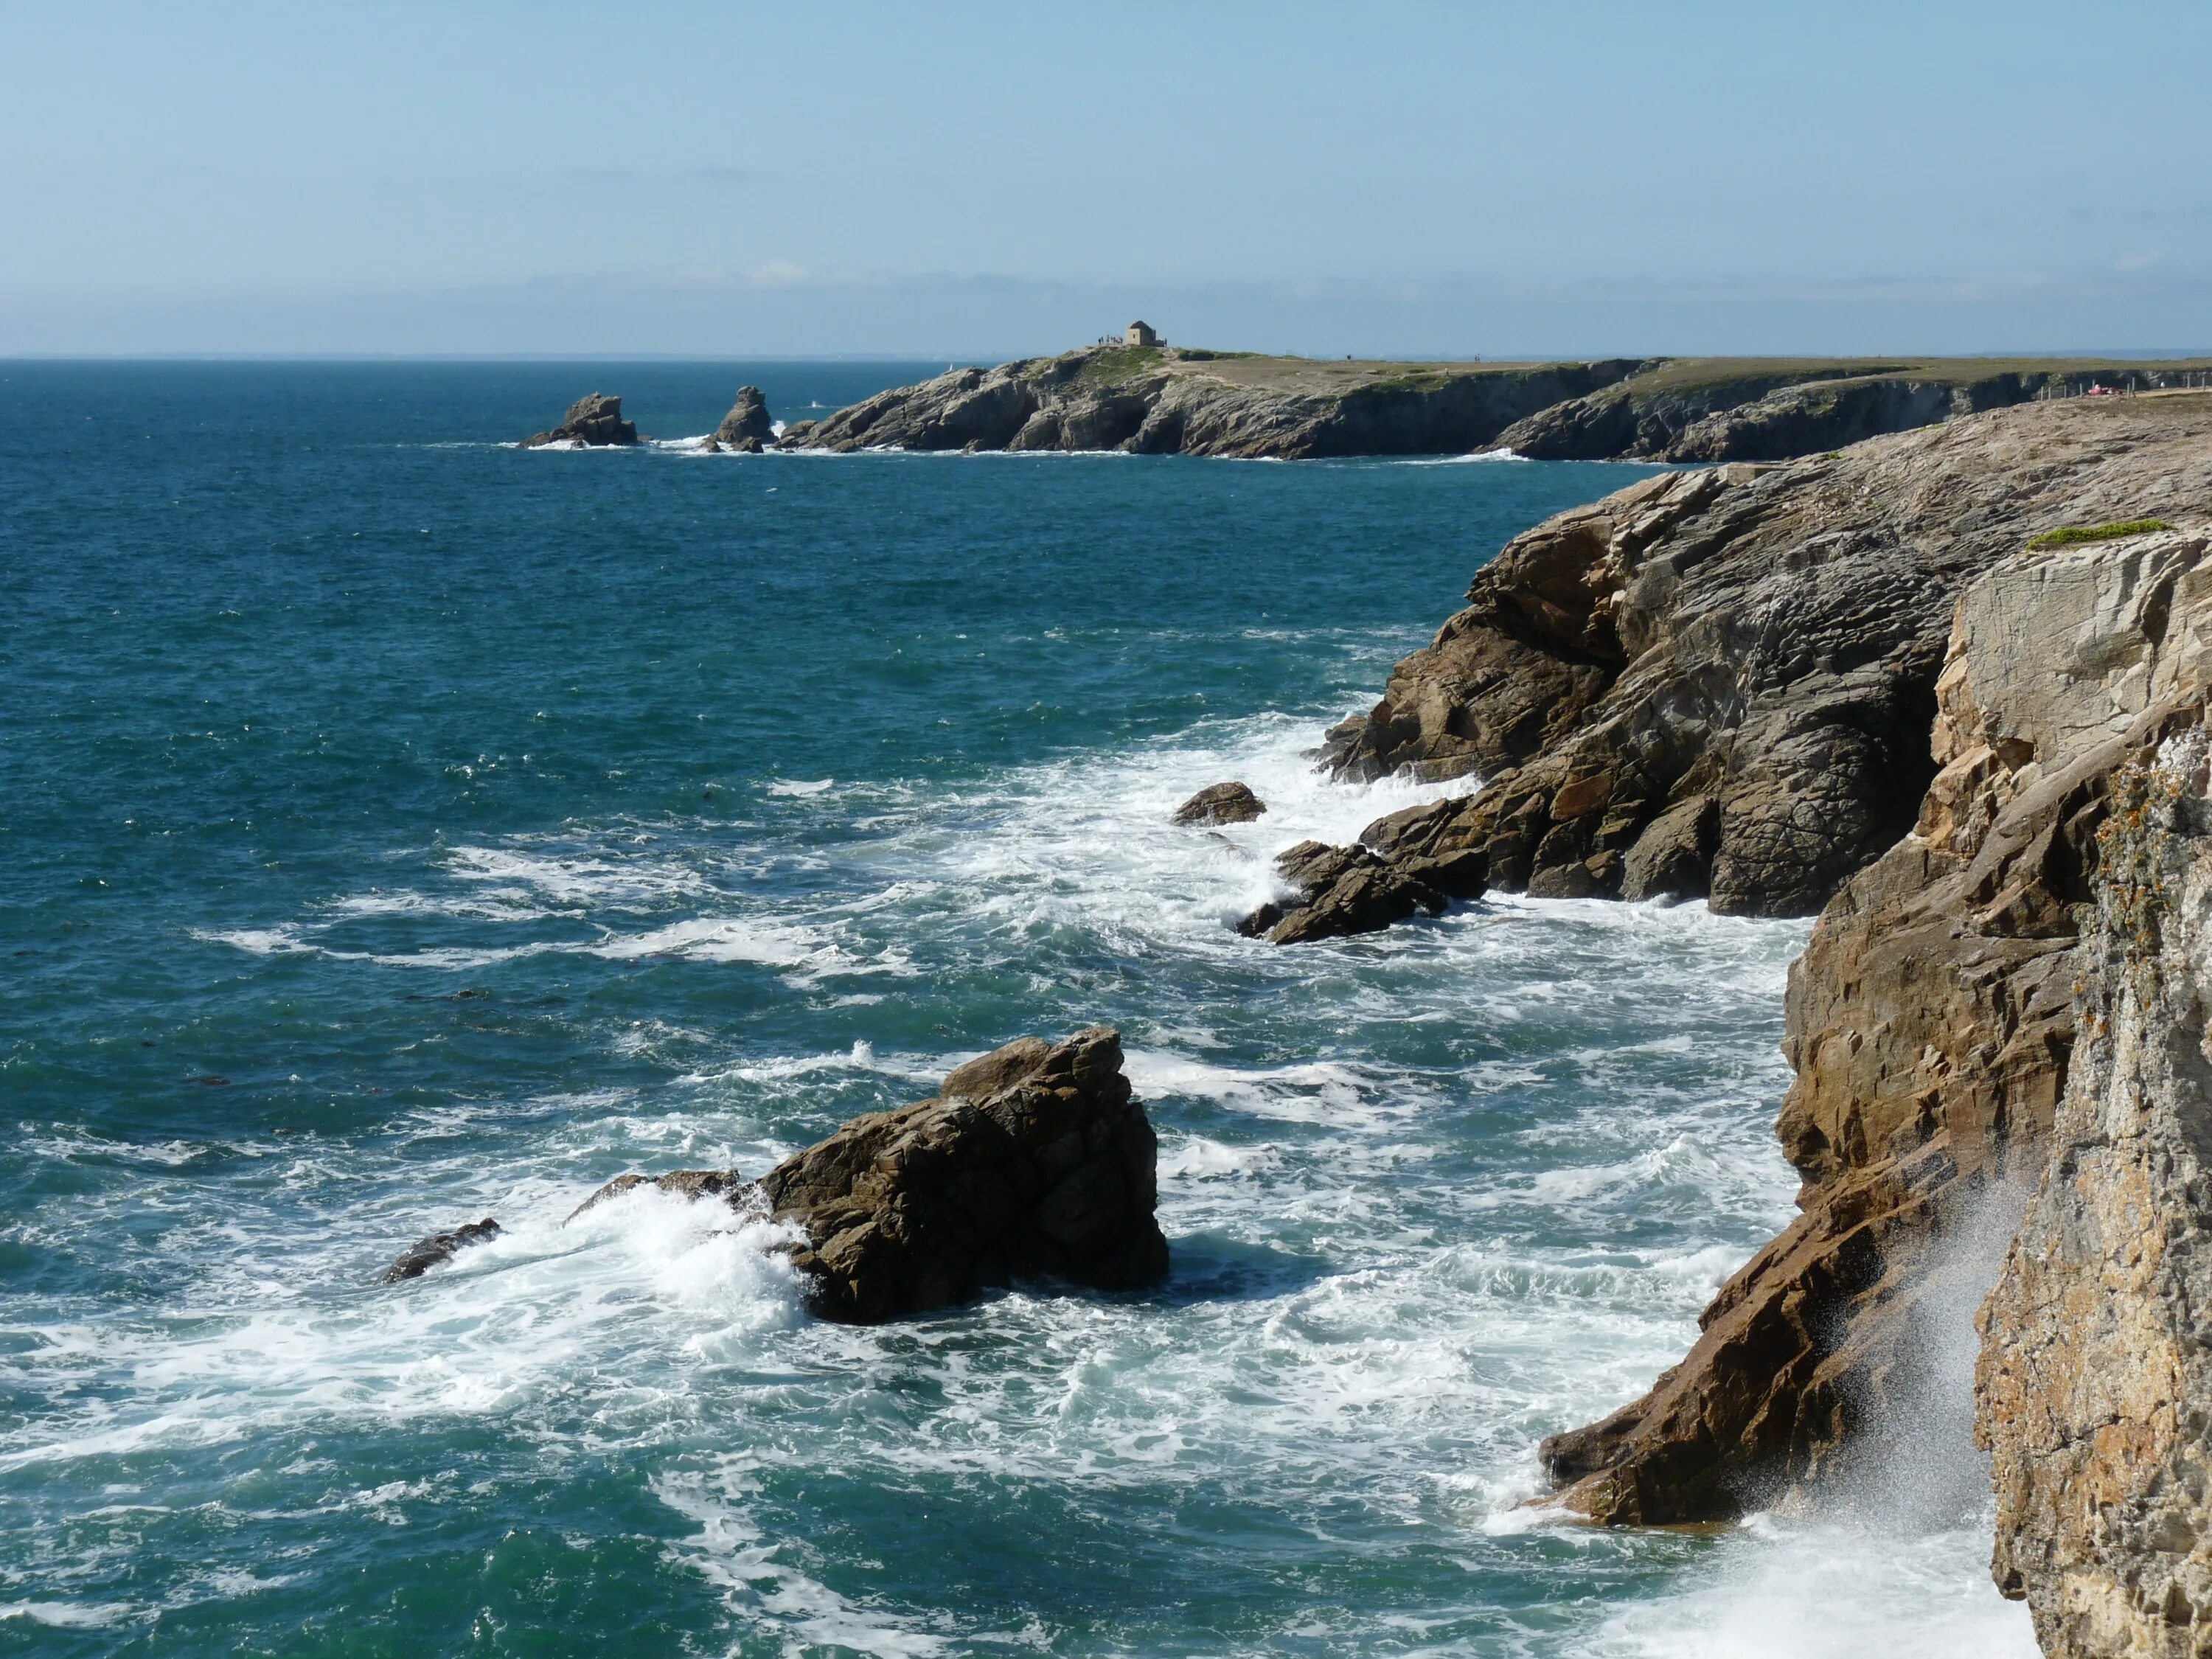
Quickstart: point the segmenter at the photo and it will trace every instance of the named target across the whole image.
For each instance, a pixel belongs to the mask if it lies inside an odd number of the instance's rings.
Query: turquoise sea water
[[[1824,1526],[1771,1517],[1724,1534],[1601,1534],[1529,1520],[1535,1440],[1630,1398],[1685,1349],[1711,1289],[1788,1216],[1794,1182],[1771,1141],[1783,975],[1806,929],[1674,908],[1499,899],[1372,939],[1276,951],[1229,930],[1268,889],[1267,854],[1438,791],[1322,783],[1306,753],[1452,610],[1468,575],[1517,529],[1641,476],[1626,467],[1470,461],[1259,465],[1157,458],[526,453],[504,446],[596,387],[664,439],[708,431],[746,379],[789,419],[943,365],[115,366],[0,364],[0,1651],[49,1654],[2000,1654],[2032,1651],[2022,1616],[1988,1589],[1976,1517]],[[1014,1036],[1115,1023],[1161,1138],[1161,1213],[1176,1267],[1158,1291],[1110,1299],[1025,1288],[949,1316],[869,1331],[811,1322],[775,1261],[714,1211],[643,1194],[560,1227],[580,1198],[622,1170],[770,1163],[857,1114],[922,1096],[952,1063]],[[507,1236],[406,1286],[375,1277],[416,1237],[490,1213]],[[1218,835],[1167,824],[1184,794],[1236,775],[1273,810]]]

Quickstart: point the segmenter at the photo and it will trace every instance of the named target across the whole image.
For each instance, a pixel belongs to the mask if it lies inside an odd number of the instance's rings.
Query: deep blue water
[[[0,363],[0,1650],[46,1653],[1596,1654],[2005,1650],[2024,1628],[1979,1579],[1972,1531],[1871,1551],[1897,1619],[1836,1648],[1806,1535],[1597,1535],[1526,1521],[1538,1437],[1618,1404],[1680,1352],[1711,1287],[1786,1217],[1791,1182],[1771,1144],[1782,974],[1804,930],[1660,908],[1497,900],[1377,938],[1285,952],[1237,938],[1228,923],[1268,890],[1267,854],[1435,791],[1322,784],[1307,751],[1450,611],[1470,574],[1515,531],[1642,476],[1622,466],[1486,462],[1244,464],[1162,458],[525,453],[506,446],[596,388],[664,440],[709,430],[744,380],[795,418],[944,365],[86,365]],[[612,1174],[734,1162],[752,1171],[1014,1035],[1116,1023],[1159,1132],[1170,1284],[1122,1299],[1016,1291],[954,1315],[867,1332],[811,1322],[776,1262],[706,1211],[641,1194],[564,1231],[561,1218]],[[410,1239],[489,1212],[507,1236],[408,1286],[374,1281]],[[1184,793],[1235,775],[1272,803],[1267,818],[1214,836],[1165,823]]]

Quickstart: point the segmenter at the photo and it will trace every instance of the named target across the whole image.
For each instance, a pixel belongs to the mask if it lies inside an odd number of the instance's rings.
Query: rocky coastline
[[[1798,1218],[1722,1287],[1688,1355],[1638,1401],[1540,1448],[1554,1504],[1602,1524],[1710,1522],[1777,1502],[1819,1504],[1891,1422],[1926,1409],[1932,1354],[1954,1349],[1990,1268],[1960,1241],[2027,1214],[1983,1312],[1976,1433],[1995,1458],[1999,1588],[2029,1602],[2045,1651],[2067,1656],[2200,1654],[2212,1628],[2212,1528],[2200,1428],[2212,1414],[2212,1340],[2203,1327],[2212,1103],[2203,963],[2212,907],[2212,811],[2204,805],[2206,663],[2212,628],[2212,396],[2035,402],[1775,466],[1726,466],[1651,479],[1517,537],[1474,580],[1468,607],[1395,672],[1376,708],[1329,733],[1322,761],[1341,776],[1481,777],[1482,788],[1370,824],[1359,848],[1382,871],[1414,858],[1480,857],[1492,886],[1557,896],[1709,897],[1717,911],[1820,917],[1787,993],[1785,1051],[1795,1073],[1776,1130],[1802,1181]]]
[[[2026,401],[2072,398],[2099,384],[2154,389],[2193,384],[2212,374],[2212,362],[2134,363],[2099,361],[1619,359],[1533,363],[1339,362],[1139,345],[1103,345],[1054,356],[955,369],[917,385],[890,389],[820,420],[793,422],[777,440],[782,448],[846,452],[872,447],[921,451],[1101,451],[1287,459],[1508,451],[1531,458],[1711,462],[1788,459]]]

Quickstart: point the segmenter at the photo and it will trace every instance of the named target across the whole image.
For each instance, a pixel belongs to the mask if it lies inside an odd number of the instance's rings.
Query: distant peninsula
[[[1057,356],[954,369],[916,385],[890,389],[817,421],[793,422],[778,440],[784,449],[1139,453],[1284,459],[1508,451],[1531,459],[1707,462],[1790,459],[1980,411],[2047,398],[2212,385],[2212,358],[2150,362],[2097,359],[1646,357],[1537,362],[1334,361],[1131,343],[1105,343]]]

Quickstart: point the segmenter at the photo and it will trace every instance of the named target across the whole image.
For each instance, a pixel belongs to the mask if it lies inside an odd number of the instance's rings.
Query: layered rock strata
[[[1379,821],[1361,839],[1386,859],[1483,851],[1492,885],[1547,896],[1710,897],[1716,911],[1765,915],[1810,915],[1912,824],[1936,768],[1928,741],[1954,600],[1966,584],[2042,529],[2165,512],[2179,518],[2208,482],[2203,398],[2029,404],[1776,466],[1739,465],[1656,477],[1518,536],[1474,580],[1468,604],[1426,649],[1400,663],[1378,704],[1328,734],[1323,763],[1340,777],[1484,778],[1478,793]]]
[[[832,449],[1121,451],[1285,459],[1510,449],[1532,458],[1707,461],[1784,459],[2047,396],[2073,396],[2097,380],[2148,388],[2197,383],[2212,373],[2208,363],[2117,363],[2056,360],[2004,366],[1971,359],[1890,363],[1858,360],[1629,359],[1527,364],[1372,363],[1115,345],[948,373],[923,383],[889,390],[817,422],[794,422],[781,438],[784,447]]]
[[[2094,892],[2115,781],[2196,720],[2205,635],[2212,623],[2202,533],[2174,532],[2004,560],[1971,586],[1957,605],[1931,736],[1937,770],[1912,831],[1842,887],[1790,975],[1784,1047],[1796,1073],[1777,1126],[1785,1152],[1803,1178],[1798,1219],[1732,1278],[1704,1316],[1696,1346],[1648,1395],[1600,1423],[1547,1441],[1540,1452],[1566,1505],[1601,1522],[1650,1523],[1725,1516],[1846,1469],[1866,1428],[1920,1411],[1940,1385],[1929,1366],[1979,1290],[1978,1260],[1956,1246],[1992,1206],[2013,1206],[2045,1164],[2075,1041],[2080,915]]]
[[[1018,1278],[1058,1279],[1109,1291],[1139,1288],[1165,1276],[1170,1250],[1156,1221],[1155,1133],[1122,1073],[1118,1033],[1093,1027],[1056,1044],[1025,1037],[952,1072],[938,1096],[906,1107],[860,1117],[750,1183],[732,1170],[678,1171],[651,1183],[689,1197],[719,1197],[740,1216],[790,1225],[802,1239],[790,1249],[813,1312],[836,1321],[873,1324],[953,1306]],[[577,1214],[649,1180],[629,1175],[601,1188]]]
[[[522,441],[522,447],[535,447],[560,443],[574,443],[586,447],[629,447],[641,442],[635,424],[622,418],[620,397],[596,392],[587,395],[569,406],[562,422],[553,429],[535,434]]]
[[[1103,451],[1279,459],[1461,452],[1486,447],[1510,424],[1533,412],[1619,380],[1644,366],[1637,360],[1453,369],[1422,365],[1399,374],[1344,374],[1325,365],[1296,365],[1255,383],[1249,359],[1175,353],[1152,348],[1106,347],[982,368],[958,368],[920,385],[890,390],[783,435],[787,447],[848,451],[866,447],[917,450]]]

